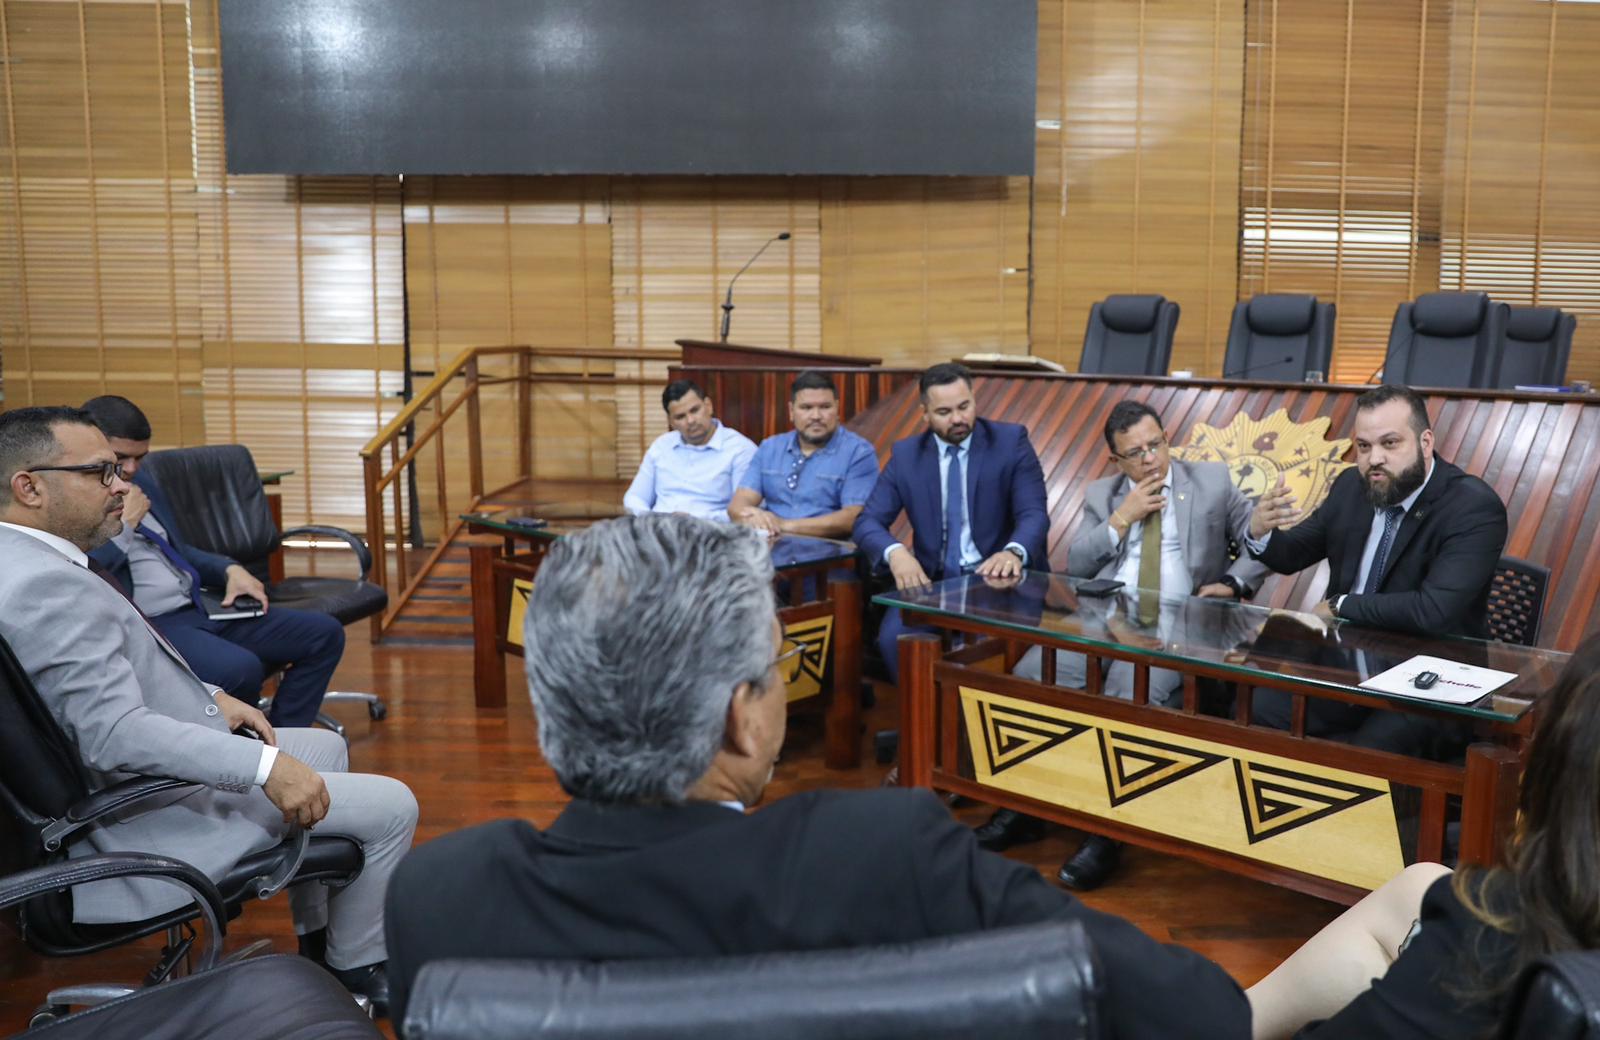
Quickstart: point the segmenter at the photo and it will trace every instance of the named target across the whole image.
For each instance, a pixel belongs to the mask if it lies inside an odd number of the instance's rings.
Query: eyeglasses
[[[68,466],[45,466],[33,467],[27,472],[43,472],[48,471],[98,473],[101,485],[110,488],[114,478],[128,479],[122,465],[115,461],[108,461]]]
[[[1117,457],[1130,462],[1140,460],[1148,456],[1158,455],[1168,445],[1167,438],[1163,437],[1149,443],[1142,447],[1133,449],[1127,452],[1113,452]]]
[[[807,649],[806,644],[800,643],[796,644],[776,657],[772,663],[772,668],[777,668],[800,655]]]

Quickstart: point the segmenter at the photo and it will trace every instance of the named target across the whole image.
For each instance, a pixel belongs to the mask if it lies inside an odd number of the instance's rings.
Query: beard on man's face
[[[1425,463],[1420,451],[1415,462],[1396,475],[1384,468],[1377,471],[1387,475],[1389,479],[1376,484],[1370,479],[1372,470],[1365,474],[1365,493],[1374,509],[1384,509],[1397,505],[1423,485],[1426,474]]]

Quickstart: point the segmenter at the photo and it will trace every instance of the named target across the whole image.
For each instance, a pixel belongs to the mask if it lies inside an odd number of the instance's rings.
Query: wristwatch
[[[1230,574],[1225,574],[1218,580],[1233,590],[1236,599],[1243,601],[1248,599],[1250,595],[1249,590],[1237,576]]]
[[[1010,552],[1016,556],[1020,562],[1025,562],[1025,554],[1023,550],[1017,546],[1013,545],[1008,545],[1004,547],[1006,551]]]

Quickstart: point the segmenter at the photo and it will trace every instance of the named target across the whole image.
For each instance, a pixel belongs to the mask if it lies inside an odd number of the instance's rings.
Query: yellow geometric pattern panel
[[[959,694],[977,781],[983,785],[1274,865],[1368,889],[1380,886],[1404,866],[1389,782],[1382,779],[1031,702],[963,685]]]
[[[1295,423],[1282,408],[1258,421],[1241,411],[1228,426],[1221,429],[1198,423],[1191,430],[1187,446],[1173,449],[1173,455],[1186,461],[1218,461],[1228,463],[1236,485],[1248,497],[1255,500],[1282,477],[1293,492],[1302,509],[1308,511],[1320,504],[1337,476],[1350,464],[1340,461],[1352,442],[1348,439],[1325,439],[1332,419],[1322,415],[1303,423]]]
[[[508,642],[519,647],[524,645],[523,636],[525,614],[533,586],[532,579],[513,579],[511,586],[511,597],[506,636]]]
[[[785,663],[788,694],[787,699],[790,703],[817,695],[823,691],[833,629],[834,615],[828,614],[821,616],[789,623],[784,628],[784,653],[797,643],[805,647],[803,651]]]

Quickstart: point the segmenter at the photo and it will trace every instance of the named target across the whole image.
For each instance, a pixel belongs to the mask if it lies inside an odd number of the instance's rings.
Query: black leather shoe
[[[1012,846],[1040,840],[1044,835],[1047,825],[1045,821],[1010,809],[998,809],[987,822],[974,828],[974,834],[980,847],[992,851],[1002,851]]]
[[[370,1001],[373,1018],[387,1018],[389,1010],[389,986],[385,961],[350,969],[328,969],[340,984],[354,995],[366,997]]]
[[[1084,891],[1096,888],[1110,877],[1120,862],[1121,843],[1099,836],[1089,836],[1058,871],[1058,880],[1071,889]]]

